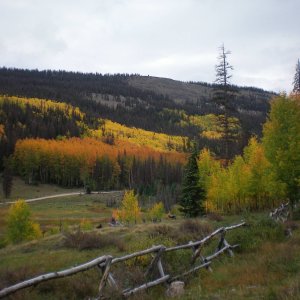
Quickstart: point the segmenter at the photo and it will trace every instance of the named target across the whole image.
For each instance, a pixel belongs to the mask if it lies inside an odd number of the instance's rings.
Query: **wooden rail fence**
[[[142,256],[152,254],[152,259],[145,273],[145,278],[157,268],[160,277],[152,281],[148,281],[139,286],[123,290],[121,292],[125,298],[138,292],[163,283],[169,283],[203,268],[210,270],[211,261],[220,255],[226,252],[231,256],[233,256],[233,249],[240,245],[230,245],[225,238],[227,232],[234,229],[244,226],[246,222],[243,222],[238,224],[227,227],[222,227],[216,230],[204,238],[200,240],[177,246],[167,248],[163,245],[154,246],[151,248],[147,249],[120,257],[114,258],[108,255],[102,256],[83,264],[61,271],[44,274],[5,288],[0,291],[0,298],[5,297],[25,288],[36,285],[42,282],[54,279],[73,275],[87,270],[96,267],[100,269],[102,274],[98,289],[98,296],[94,299],[101,299],[103,295],[103,290],[107,282],[114,290],[120,292],[120,289],[117,280],[115,279],[111,270],[112,265]],[[191,264],[191,268],[185,272],[172,277],[165,273],[162,262],[163,256],[166,253],[183,249],[192,249]],[[212,254],[205,257],[201,255],[203,247],[206,244],[214,237],[220,235],[220,239],[216,251]],[[195,263],[201,261],[197,264]]]
[[[290,215],[290,211],[289,202],[285,203],[282,203],[280,206],[270,213],[270,217],[277,222],[282,222],[282,223],[286,222]]]

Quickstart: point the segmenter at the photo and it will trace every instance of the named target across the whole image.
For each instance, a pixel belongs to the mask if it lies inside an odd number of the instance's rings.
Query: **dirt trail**
[[[32,202],[39,201],[47,199],[63,197],[68,196],[80,195],[84,195],[86,193],[83,191],[80,192],[64,193],[61,194],[51,195],[35,198],[27,199],[24,201],[29,203]],[[91,192],[91,194],[106,194],[119,192],[121,191],[101,191],[97,192]],[[15,203],[17,201],[8,201],[10,202],[0,203],[0,205],[11,204]]]

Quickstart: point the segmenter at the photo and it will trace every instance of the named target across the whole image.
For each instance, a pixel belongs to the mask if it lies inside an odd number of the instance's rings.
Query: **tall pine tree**
[[[187,217],[196,217],[200,215],[204,214],[204,207],[203,203],[205,196],[205,192],[204,188],[200,184],[200,180],[198,164],[197,162],[198,156],[196,148],[190,156],[186,166],[185,165],[184,177],[182,187],[182,194],[180,203],[181,205],[181,212]]]

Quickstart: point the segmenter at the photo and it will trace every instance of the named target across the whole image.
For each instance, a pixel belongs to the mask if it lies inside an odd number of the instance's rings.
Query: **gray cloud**
[[[89,72],[124,72],[167,77],[186,81],[190,80],[213,82],[215,74],[214,67],[217,61],[218,47],[222,42],[233,52],[229,59],[234,67],[232,83],[243,85],[252,85],[275,91],[290,90],[296,62],[300,54],[299,20],[300,1],[296,0],[226,0],[150,0],[80,0],[50,1],[28,0],[0,0],[0,66],[45,69],[62,69]]]

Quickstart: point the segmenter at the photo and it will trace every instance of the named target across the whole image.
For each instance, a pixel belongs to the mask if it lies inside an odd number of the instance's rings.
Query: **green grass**
[[[26,199],[36,198],[51,195],[53,195],[65,193],[78,192],[83,190],[82,188],[78,189],[69,189],[60,187],[55,185],[45,184],[31,185],[25,184],[23,180],[22,179],[18,177],[14,177],[13,184],[12,192],[10,197],[7,199],[5,198],[1,187],[0,192],[0,202],[11,201],[13,201],[19,199],[19,198]]]
[[[98,225],[101,223],[107,223],[111,217],[112,209],[106,206],[107,201],[109,201],[113,198],[120,202],[123,193],[117,192],[113,194],[96,194],[86,195],[86,194],[47,199],[29,203],[32,214],[32,219],[40,224],[44,232],[48,233],[49,232],[56,229],[60,226],[79,225],[82,219],[89,219],[94,225]],[[0,238],[5,234],[6,226],[6,218],[9,209],[9,205],[0,205]]]
[[[212,266],[213,272],[202,270],[183,280],[187,283],[183,299],[224,299],[300,299],[300,229],[295,229],[291,238],[285,238],[284,233],[284,227],[270,222],[268,218],[267,212],[230,216],[224,216],[222,221],[202,220],[203,225],[198,232],[188,232],[189,227],[181,225],[186,221],[182,219],[172,220],[164,219],[161,223],[155,224],[149,223],[128,227],[111,228],[107,223],[111,216],[112,209],[105,206],[110,197],[118,195],[100,194],[65,197],[30,203],[33,219],[41,224],[45,232],[44,238],[36,241],[26,242],[15,245],[8,245],[0,250],[0,288],[4,287],[42,273],[64,269],[93,259],[98,256],[109,254],[115,257],[160,244],[169,246],[200,238],[201,230],[212,230],[219,227],[234,224],[244,219],[249,226],[228,232],[226,238],[230,244],[241,244],[240,248],[235,250],[235,258],[230,258],[225,254],[213,262]],[[89,296],[96,296],[100,277],[98,270],[91,270],[81,274],[41,284],[34,288],[21,291],[11,297],[11,299],[82,299]],[[70,230],[74,229],[83,218],[91,221],[94,228],[90,233],[100,234],[104,242],[102,247],[89,250],[81,250],[66,247],[63,236],[58,229],[61,221],[64,228]],[[113,266],[112,271],[119,282],[133,286],[140,283],[144,280],[142,274],[152,258],[148,256],[141,259],[133,260],[126,264]],[[173,274],[187,270],[190,266],[191,250],[184,250],[168,254],[162,258],[166,272]],[[137,296],[132,299],[167,299],[164,293],[165,289],[163,285]],[[5,218],[9,206],[0,206],[0,231],[4,237],[5,231]],[[208,254],[216,250],[217,240],[204,247],[203,254]],[[295,221],[294,227],[300,227],[300,221]],[[99,223],[104,226],[100,229],[94,229]]]

